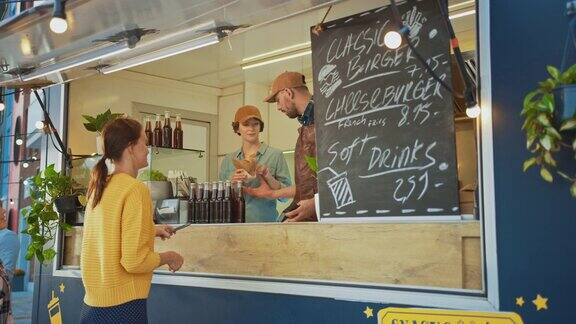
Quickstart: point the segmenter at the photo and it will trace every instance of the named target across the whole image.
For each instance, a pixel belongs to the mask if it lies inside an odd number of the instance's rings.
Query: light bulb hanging
[[[52,32],[59,34],[66,32],[68,28],[68,25],[64,11],[64,5],[62,0],[54,0],[54,7],[53,16],[50,22],[50,28]]]

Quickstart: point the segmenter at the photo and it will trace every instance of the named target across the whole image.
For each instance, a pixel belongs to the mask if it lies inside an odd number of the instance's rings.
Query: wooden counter
[[[391,284],[476,289],[482,289],[480,225],[477,221],[456,223],[433,223],[323,224],[308,223],[292,224],[276,224],[194,225],[182,230],[170,240],[165,241],[157,240],[157,251],[173,250],[182,254],[185,260],[182,271],[234,275],[326,280],[378,284]],[[65,265],[79,265],[80,244],[82,228],[76,228],[66,236]]]

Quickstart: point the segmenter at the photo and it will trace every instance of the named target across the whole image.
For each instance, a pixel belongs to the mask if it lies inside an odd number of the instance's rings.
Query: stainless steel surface
[[[167,181],[143,181],[148,187],[150,191],[153,202],[155,200],[161,200],[168,199],[172,198],[173,194],[171,182]]]
[[[158,32],[143,35],[136,49],[147,42],[214,20],[218,26],[241,25],[256,26],[330,3],[330,0],[218,0],[200,1],[178,0],[124,0],[120,1],[108,0],[68,0],[66,4],[66,14],[70,29],[62,34],[50,33],[49,23],[52,13],[50,4],[35,8],[0,24],[0,59],[4,59],[12,71],[24,68],[33,69],[47,66],[95,48],[108,40],[129,30],[153,30]],[[93,67],[97,65],[111,65],[134,55],[129,51],[124,54],[84,65],[62,73],[56,73],[46,76],[47,81],[57,83],[98,73]],[[23,86],[27,83],[10,74],[0,74],[0,85],[9,86]],[[209,33],[201,31],[198,36]]]

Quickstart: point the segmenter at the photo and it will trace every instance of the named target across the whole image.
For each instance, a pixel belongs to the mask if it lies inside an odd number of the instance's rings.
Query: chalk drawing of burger
[[[330,64],[323,66],[317,78],[320,82],[320,91],[324,96],[326,98],[330,97],[334,92],[342,83],[342,81],[336,68],[336,65]]]

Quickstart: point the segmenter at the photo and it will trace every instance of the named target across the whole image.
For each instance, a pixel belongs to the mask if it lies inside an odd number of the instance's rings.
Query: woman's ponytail
[[[101,200],[104,189],[105,188],[108,175],[108,168],[106,164],[106,158],[104,155],[97,163],[93,169],[91,175],[87,194],[88,198],[92,198],[92,208],[95,208]]]

